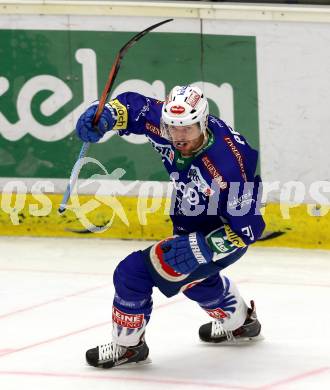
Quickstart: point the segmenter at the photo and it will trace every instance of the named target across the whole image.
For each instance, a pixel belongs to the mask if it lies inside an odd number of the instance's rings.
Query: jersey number
[[[241,137],[240,133],[234,130],[230,127],[229,128],[230,132],[234,135],[234,139],[237,140],[235,141],[243,145],[245,145],[245,142],[239,137]]]

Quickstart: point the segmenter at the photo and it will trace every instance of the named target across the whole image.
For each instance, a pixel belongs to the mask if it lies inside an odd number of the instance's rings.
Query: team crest
[[[209,185],[202,175],[199,168],[193,165],[192,164],[187,176],[192,181],[190,182],[194,183],[197,188],[199,192],[203,193],[204,195],[208,197],[212,195],[213,195],[214,192]]]

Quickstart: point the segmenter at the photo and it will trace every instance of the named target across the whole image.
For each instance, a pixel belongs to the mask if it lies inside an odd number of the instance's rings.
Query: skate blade
[[[148,356],[148,358],[142,361],[138,362],[134,362],[122,364],[120,365],[112,367],[116,369],[134,368],[148,364],[152,363],[152,361]]]
[[[212,342],[206,342],[202,340],[200,341],[204,344],[212,345],[216,346],[220,345],[227,346],[232,346],[247,345],[247,344],[256,342],[261,341],[265,339],[263,335],[262,334],[258,334],[260,335],[253,337],[249,337],[239,338],[234,340],[230,340],[219,342],[214,341]]]

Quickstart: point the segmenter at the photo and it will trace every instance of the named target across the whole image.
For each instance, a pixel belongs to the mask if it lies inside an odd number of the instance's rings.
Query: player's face
[[[180,151],[183,156],[189,156],[197,149],[202,145],[204,138],[202,133],[198,124],[194,124],[187,126],[169,126],[169,133],[170,133],[173,145],[176,149]]]

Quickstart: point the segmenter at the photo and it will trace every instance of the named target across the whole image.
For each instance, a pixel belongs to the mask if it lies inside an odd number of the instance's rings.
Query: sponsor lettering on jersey
[[[246,245],[242,239],[230,228],[228,224],[225,224],[224,227],[226,233],[227,239],[228,240],[234,245],[237,247],[245,247]]]
[[[149,112],[150,108],[150,104],[151,102],[149,98],[146,98],[146,104],[141,108],[137,114],[137,115],[134,119],[135,121],[139,121],[140,119],[140,117],[145,117],[147,112]]]
[[[115,130],[123,130],[127,129],[128,121],[128,116],[127,109],[118,99],[114,99],[109,102],[110,106],[111,106],[116,110],[117,114],[117,120],[115,126],[112,128]]]
[[[161,130],[156,126],[149,122],[146,122],[146,130],[147,130],[156,135],[159,136],[161,135]]]
[[[225,182],[223,177],[219,172],[218,170],[210,160],[208,156],[204,156],[202,159],[202,161],[208,170],[215,181],[219,186],[222,190],[226,189],[228,186],[227,182]]]
[[[228,209],[236,209],[239,207],[241,208],[250,204],[253,202],[254,202],[253,195],[250,189],[249,191],[245,193],[239,197],[233,197],[232,199],[228,199],[227,206],[228,204]]]
[[[165,159],[171,164],[173,164],[175,154],[170,144],[161,144],[156,142],[149,137],[148,138],[148,139],[155,150],[161,155],[163,159]]]
[[[227,313],[220,308],[215,308],[217,309],[206,309],[206,311],[211,317],[219,320],[222,319],[228,318],[230,316]]]
[[[206,196],[212,196],[214,192],[203,177],[200,171],[200,169],[192,164],[188,172],[187,176],[196,186],[198,190]]]
[[[201,97],[196,91],[192,91],[188,98],[187,97],[186,103],[189,104],[193,109],[199,101]]]
[[[144,314],[131,314],[123,312],[118,309],[114,306],[113,305],[112,314],[112,320],[117,324],[122,327],[133,329],[141,328],[143,326],[144,318]]]
[[[224,137],[225,142],[226,142],[237,161],[239,165],[241,173],[241,175],[245,182],[246,180],[247,182],[247,177],[244,166],[243,159],[241,154],[234,144],[232,140],[228,137]]]
[[[231,133],[234,137],[235,141],[243,145],[245,145],[245,141],[240,137],[242,137],[240,133],[233,129],[229,126],[228,127],[228,128]]]

